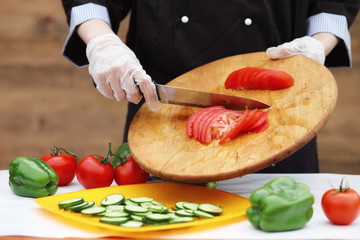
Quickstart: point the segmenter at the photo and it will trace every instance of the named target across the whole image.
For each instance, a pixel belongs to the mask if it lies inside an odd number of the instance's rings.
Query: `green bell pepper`
[[[302,228],[311,218],[313,214],[312,204],[314,203],[314,197],[306,185],[302,183],[296,183],[292,178],[283,176],[274,179],[252,193],[250,197],[250,203],[253,205],[247,209],[246,216],[253,226],[268,232],[292,230]]]
[[[19,156],[14,158],[9,165],[9,184],[12,191],[16,194],[20,196],[37,198],[55,194],[58,188],[58,184],[59,178],[55,171],[45,162],[40,159],[36,158],[26,157]]]

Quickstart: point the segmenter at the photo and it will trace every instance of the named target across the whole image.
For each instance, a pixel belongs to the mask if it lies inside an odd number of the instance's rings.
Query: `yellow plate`
[[[186,227],[223,222],[227,220],[234,219],[243,220],[246,209],[250,206],[249,199],[227,192],[202,186],[165,182],[151,183],[128,185],[91,189],[55,195],[36,199],[34,200],[42,207],[54,213],[65,217],[70,220],[78,221],[89,226],[94,226],[111,230],[126,232],[143,232],[176,229]],[[122,193],[126,198],[139,197],[150,197],[164,204],[170,209],[174,206],[177,201],[189,201],[199,203],[209,203],[219,205],[224,209],[222,214],[211,219],[205,219],[201,218],[197,219],[192,222],[153,226],[149,226],[137,228],[127,228],[98,222],[100,217],[88,216],[78,213],[63,210],[58,208],[58,202],[72,198],[83,197],[85,201],[95,201],[96,204],[100,205],[100,201],[107,196],[116,193]]]

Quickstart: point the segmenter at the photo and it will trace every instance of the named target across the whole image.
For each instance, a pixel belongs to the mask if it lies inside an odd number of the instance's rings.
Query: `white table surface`
[[[269,181],[279,176],[291,176],[295,181],[305,183],[310,189],[315,198],[313,217],[304,228],[292,231],[272,233],[264,232],[253,227],[247,220],[231,223],[231,224],[201,231],[190,231],[186,229],[178,230],[174,233],[165,233],[159,232],[154,235],[146,235],[147,238],[199,239],[360,239],[360,216],[356,221],[349,225],[345,226],[339,226],[331,224],[325,216],[321,208],[321,198],[325,191],[331,188],[330,183],[334,186],[338,186],[342,178],[345,177],[344,181],[348,182],[354,190],[360,193],[360,175],[324,174],[250,174],[240,178],[236,178],[219,182],[217,189],[227,191],[248,198],[255,189],[261,187]],[[47,211],[40,206],[31,198],[20,197],[12,193],[8,183],[8,170],[0,170],[0,236],[24,236],[62,238],[70,237],[75,238],[94,238],[99,237],[122,236],[120,232],[110,232],[104,229],[94,229],[90,231],[81,227],[77,224],[71,225],[63,221],[55,214]],[[75,180],[68,186],[58,188],[57,194],[81,190],[85,189]],[[141,237],[140,234],[135,237]]]

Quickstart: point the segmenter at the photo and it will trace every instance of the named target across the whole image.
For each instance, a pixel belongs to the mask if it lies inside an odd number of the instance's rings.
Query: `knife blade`
[[[268,108],[271,106],[264,103],[253,99],[242,97],[236,96],[203,91],[171,86],[158,84],[155,84],[159,98],[159,101],[166,104],[171,104],[205,108],[213,106],[223,106],[227,109],[237,110],[252,109],[263,109]]]

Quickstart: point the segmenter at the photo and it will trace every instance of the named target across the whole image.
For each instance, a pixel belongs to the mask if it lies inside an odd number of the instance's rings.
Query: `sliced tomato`
[[[256,89],[262,90],[266,89],[273,90],[277,90],[281,89],[288,88],[294,85],[294,80],[291,75],[283,71],[278,70],[258,68],[252,67],[247,67],[235,71],[230,74],[227,79],[225,83],[226,88],[251,90]]]
[[[200,137],[199,141],[202,143],[209,144],[212,139],[212,134],[210,125],[219,115],[223,114],[226,110],[222,109],[219,109],[211,115],[209,114],[204,121],[204,122],[202,125],[202,127],[200,133]]]
[[[230,130],[235,121],[243,115],[243,113],[238,111],[228,110],[224,109],[215,116],[210,123],[206,126],[205,127],[205,131],[203,137],[204,138],[206,143],[209,143],[214,137],[214,139],[218,139],[226,132]]]
[[[249,113],[248,109],[246,109],[241,117],[237,119],[237,121],[233,123],[230,129],[222,135],[220,139],[219,144],[222,144],[229,139],[231,140],[235,138],[243,129],[243,128],[247,121],[247,117]]]
[[[224,109],[224,107],[222,106],[213,106],[215,107],[211,107],[203,109],[200,114],[199,113],[195,119],[194,118],[193,128],[193,130],[192,128],[194,138],[198,140],[200,139],[200,135],[202,126],[204,124],[204,120],[209,116],[213,115],[214,112],[220,109]]]
[[[266,119],[263,123],[256,127],[251,130],[252,133],[259,133],[264,131],[268,128],[269,124],[269,123]]]
[[[209,111],[209,108],[204,108],[200,110],[191,115],[187,122],[186,131],[188,137],[193,137],[193,127],[195,119],[198,118],[199,115],[203,114],[204,111]]]
[[[243,112],[225,109],[221,106],[214,107],[203,109],[193,114],[189,119],[187,125],[187,134],[189,137],[193,137],[201,143],[206,144],[210,143],[212,139],[220,139],[219,144],[222,144],[229,139],[233,139],[242,132],[263,132],[268,126],[267,117],[268,113],[257,109],[250,111],[247,109]]]

